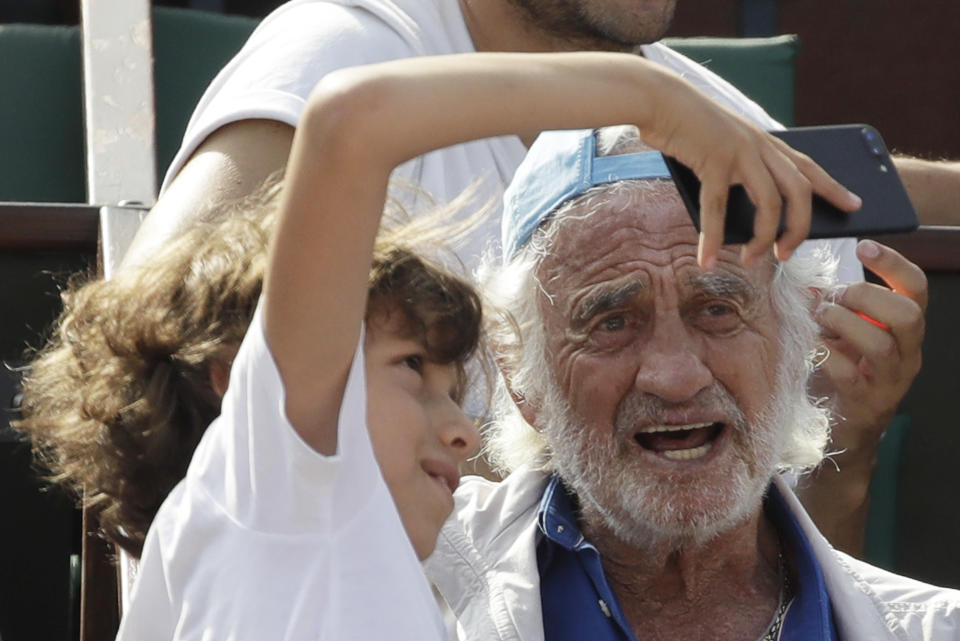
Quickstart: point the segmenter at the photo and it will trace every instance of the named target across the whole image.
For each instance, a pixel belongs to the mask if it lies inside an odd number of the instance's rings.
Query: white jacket
[[[543,473],[521,468],[499,484],[475,477],[465,478],[456,493],[456,510],[441,532],[436,550],[427,563],[427,570],[459,620],[460,637],[468,641],[544,641],[536,550],[540,535],[537,523],[537,511],[548,477]],[[878,569],[837,551],[821,535],[787,484],[777,477],[776,484],[809,541],[821,569],[831,600],[840,637],[843,641],[960,641],[960,591],[939,588]]]

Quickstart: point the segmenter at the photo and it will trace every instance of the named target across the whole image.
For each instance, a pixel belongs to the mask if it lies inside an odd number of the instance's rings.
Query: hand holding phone
[[[848,213],[837,208],[818,196],[814,196],[809,238],[855,237],[908,232],[917,228],[917,217],[880,134],[870,125],[856,124],[797,128],[769,132],[795,149],[809,156],[836,180],[861,197],[863,204],[858,212]],[[755,208],[742,187],[737,186],[730,188],[725,221],[724,244],[745,244],[753,235]],[[700,212],[699,208],[700,182],[692,171],[674,158],[666,157],[668,167],[696,227],[700,231]]]

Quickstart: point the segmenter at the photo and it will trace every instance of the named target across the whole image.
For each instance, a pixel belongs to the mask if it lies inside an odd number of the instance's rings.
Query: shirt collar
[[[828,639],[837,639],[831,604],[824,578],[809,541],[777,487],[771,483],[764,504],[765,511],[777,530],[786,556],[791,560],[796,579],[796,585],[792,586],[794,596],[786,615],[780,641]]]
[[[808,540],[786,502],[775,485],[771,483],[764,501],[764,511],[780,535],[785,555],[790,559],[795,572],[796,584],[792,586],[793,598],[784,621],[779,641],[835,641],[837,637],[830,600],[821,570]],[[578,523],[576,501],[557,475],[553,475],[545,488],[538,510],[538,524],[544,536],[538,551],[541,577],[556,554],[581,552],[595,549],[589,542],[585,541]],[[605,580],[600,577],[593,577],[595,583],[605,584]]]
[[[568,550],[576,550],[578,545],[582,544],[584,540],[578,523],[573,495],[567,492],[566,487],[557,475],[552,475],[544,491],[538,511],[538,523],[541,531],[549,541]]]

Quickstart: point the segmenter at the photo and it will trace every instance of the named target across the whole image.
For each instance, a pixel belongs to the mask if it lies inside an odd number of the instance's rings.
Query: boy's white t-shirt
[[[266,341],[258,310],[234,362],[221,416],[210,426],[197,449],[186,476],[163,504],[147,535],[137,583],[117,639],[133,641],[194,639],[199,640],[263,641],[404,639],[426,641],[446,638],[436,603],[376,462],[366,426],[366,398],[362,337],[348,378],[338,422],[338,453],[325,457],[302,441],[285,416],[284,387]]]

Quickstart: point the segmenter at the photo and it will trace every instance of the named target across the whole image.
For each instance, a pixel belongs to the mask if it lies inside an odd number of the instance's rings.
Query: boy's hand
[[[690,85],[679,81],[658,94],[651,122],[642,128],[645,141],[679,160],[693,170],[700,180],[701,233],[698,261],[705,270],[713,267],[722,242],[728,192],[732,185],[741,184],[756,207],[754,237],[742,247],[741,258],[748,265],[773,247],[779,260],[786,260],[809,233],[813,193],[817,194],[846,212],[860,208],[860,199],[834,180],[807,156],[737,115],[713,102]],[[781,219],[781,212],[785,212],[786,230],[780,238],[775,238]]]

